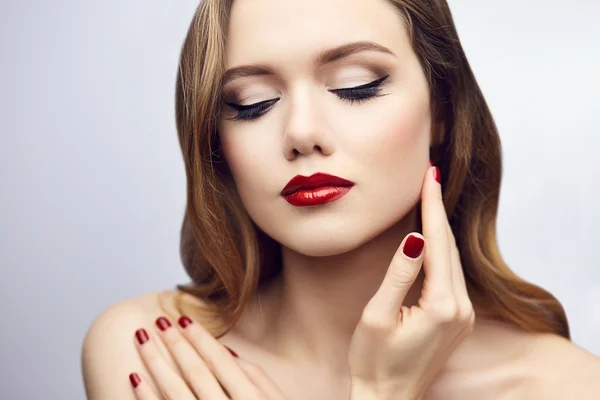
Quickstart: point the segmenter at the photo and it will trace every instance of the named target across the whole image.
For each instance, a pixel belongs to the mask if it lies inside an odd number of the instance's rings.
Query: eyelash
[[[389,76],[389,74],[372,82],[352,88],[329,90],[338,96],[341,100],[350,102],[350,104],[359,103],[366,101],[372,98],[384,96],[379,94],[381,90],[380,87]],[[231,118],[225,118],[229,120],[237,121],[242,120],[256,120],[266,113],[269,107],[279,101],[279,98],[256,103],[249,105],[242,105],[230,103],[224,103],[238,111],[238,114]]]

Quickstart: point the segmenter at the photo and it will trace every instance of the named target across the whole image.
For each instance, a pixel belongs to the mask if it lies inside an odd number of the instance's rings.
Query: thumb
[[[382,283],[380,287],[376,293],[366,306],[364,312],[377,321],[390,321],[397,322],[401,308],[408,292],[414,283],[420,271],[423,262],[424,246],[424,238],[421,234],[413,232],[406,236],[396,252],[393,258]]]

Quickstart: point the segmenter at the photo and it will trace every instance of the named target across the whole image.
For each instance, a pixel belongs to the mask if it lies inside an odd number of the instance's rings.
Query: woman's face
[[[411,47],[408,35],[396,9],[386,1],[358,0],[234,0],[232,9],[226,52],[227,69],[251,65],[270,69],[273,73],[247,76],[231,74],[232,79],[225,82],[223,96],[224,102],[246,106],[269,100],[263,108],[241,112],[228,105],[223,105],[219,122],[219,133],[224,153],[242,201],[251,217],[262,230],[282,245],[305,255],[316,256],[335,255],[355,249],[390,228],[410,212],[419,200],[425,170],[429,167],[429,153],[431,120],[427,80]],[[335,201],[315,206],[300,207],[292,205],[281,196],[282,190],[295,175],[310,176],[318,172],[330,174],[354,182],[352,189]],[[318,58],[324,51],[356,42],[368,42],[387,49],[390,53],[363,46],[340,57]],[[386,77],[377,89],[357,90],[353,92],[339,90],[368,84]],[[374,97],[352,102],[341,97],[370,96]],[[230,120],[237,117],[258,117],[254,119]]]

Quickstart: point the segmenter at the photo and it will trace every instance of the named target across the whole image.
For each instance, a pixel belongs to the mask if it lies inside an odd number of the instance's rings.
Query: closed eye
[[[352,104],[355,102],[362,102],[375,97],[384,96],[379,94],[381,90],[380,87],[389,76],[389,74],[372,82],[362,85],[350,88],[334,89],[329,90],[343,100],[348,101]],[[234,121],[243,120],[256,120],[266,113],[271,106],[279,101],[280,97],[248,105],[242,105],[226,102],[224,103],[239,112],[234,117],[225,119]]]
[[[387,75],[370,83],[363,85],[351,88],[340,89],[330,90],[330,92],[337,94],[341,99],[345,100],[350,101],[351,104],[356,101],[360,102],[365,101],[371,98],[382,96],[378,94],[381,90],[380,86],[382,85],[385,80],[390,76]]]

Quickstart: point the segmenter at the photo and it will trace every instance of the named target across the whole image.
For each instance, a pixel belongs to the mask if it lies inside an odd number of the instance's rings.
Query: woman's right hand
[[[459,343],[473,331],[475,315],[468,295],[456,242],[449,224],[442,199],[441,185],[435,177],[440,175],[437,167],[430,167],[425,175],[421,198],[423,234],[412,233],[405,237],[393,259],[381,286],[365,308],[352,338],[348,359],[352,382],[351,400],[381,399],[410,400],[422,398],[435,377]],[[408,308],[403,303],[408,291],[417,277],[423,263],[425,278],[418,304]],[[412,254],[413,258],[404,253]]]

